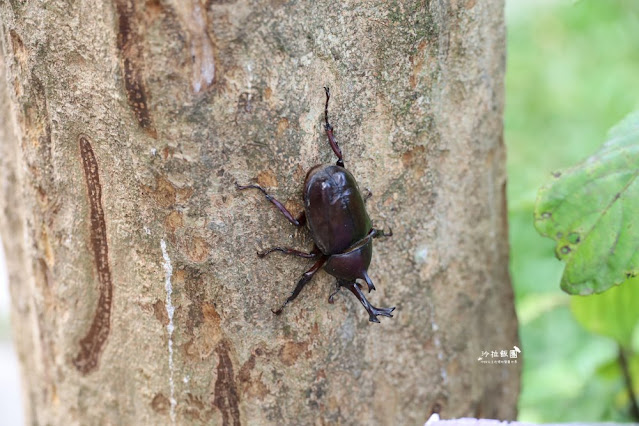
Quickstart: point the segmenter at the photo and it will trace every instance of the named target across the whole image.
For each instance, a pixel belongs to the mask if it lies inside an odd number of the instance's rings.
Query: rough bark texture
[[[0,228],[10,264],[14,332],[21,362],[28,424],[417,424],[426,420],[436,404],[444,419],[466,415],[514,419],[520,366],[478,363],[482,351],[509,349],[518,342],[509,277],[502,123],[504,48],[503,0],[377,1],[248,1],[146,0],[41,1],[11,0],[0,4],[2,63],[0,147],[1,208]],[[279,318],[271,313],[287,296],[310,261],[275,254],[265,260],[256,259],[255,250],[279,244],[308,249],[313,244],[306,230],[296,230],[257,193],[236,193],[234,183],[260,182],[297,214],[301,209],[301,186],[306,171],[315,164],[335,161],[322,130],[325,84],[333,91],[332,120],[349,169],[374,194],[367,206],[378,227],[391,226],[396,236],[376,243],[370,273],[378,288],[369,298],[378,306],[397,306],[395,317],[373,325],[357,300],[343,291],[332,305],[325,303],[335,281],[322,271]]]

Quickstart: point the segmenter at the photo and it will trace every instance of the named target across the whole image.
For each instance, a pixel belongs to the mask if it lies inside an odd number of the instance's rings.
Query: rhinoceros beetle
[[[329,296],[329,303],[333,303],[333,297],[343,286],[351,291],[367,311],[371,322],[379,322],[377,316],[392,317],[393,308],[377,308],[369,303],[356,280],[361,278],[366,284],[369,292],[376,289],[367,272],[371,261],[373,239],[379,237],[390,237],[393,231],[386,232],[373,228],[365,207],[365,201],[352,174],[344,166],[343,155],[334,137],[333,128],[328,119],[328,106],[330,98],[329,88],[325,87],[326,98],[325,111],[325,130],[330,146],[338,159],[335,165],[320,164],[310,169],[306,176],[303,191],[304,210],[297,219],[286,209],[284,205],[269,194],[264,188],[255,184],[243,186],[237,185],[237,190],[257,189],[294,225],[300,227],[306,224],[315,243],[313,249],[309,253],[290,248],[274,247],[257,254],[261,258],[275,251],[286,254],[316,260],[313,266],[304,273],[291,294],[279,309],[272,311],[279,316],[285,306],[296,298],[305,286],[322,267],[330,274],[337,278],[337,290]]]

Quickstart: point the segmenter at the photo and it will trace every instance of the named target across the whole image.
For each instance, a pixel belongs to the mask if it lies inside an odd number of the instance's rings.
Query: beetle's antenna
[[[326,93],[325,114],[325,130],[331,147],[333,151],[338,158],[337,165],[341,167],[344,167],[343,155],[334,137],[333,130],[333,126],[329,124],[328,115],[328,106],[330,98],[330,90],[328,87],[324,87]]]

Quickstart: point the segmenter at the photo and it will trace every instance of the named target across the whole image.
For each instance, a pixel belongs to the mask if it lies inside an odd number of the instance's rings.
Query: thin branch
[[[631,405],[630,413],[634,421],[639,421],[639,407],[637,404],[637,399],[634,391],[632,378],[629,370],[628,363],[627,355],[624,349],[619,345],[619,356],[618,360],[625,380],[626,386],[630,400]]]

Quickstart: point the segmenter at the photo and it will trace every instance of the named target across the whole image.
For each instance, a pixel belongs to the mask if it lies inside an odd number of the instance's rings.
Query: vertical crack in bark
[[[208,6],[203,5],[200,0],[178,0],[173,2],[173,9],[181,22],[184,30],[188,36],[192,65],[192,72],[191,81],[193,92],[198,93],[202,90],[208,88],[215,80],[216,69],[215,56],[215,42],[208,30],[209,25],[206,10]]]
[[[221,411],[223,419],[223,426],[240,426],[239,395],[237,384],[234,377],[233,365],[230,356],[230,346],[228,341],[224,338],[218,345],[215,350],[218,356],[217,378],[215,383],[213,405]]]
[[[144,129],[149,135],[155,138],[157,134],[148,107],[148,99],[146,86],[143,75],[142,39],[136,31],[136,13],[134,3],[128,0],[114,0],[117,15],[118,27],[117,47],[121,54],[121,65],[128,103],[133,112],[140,127]]]
[[[96,368],[110,331],[110,322],[112,299],[112,280],[109,264],[106,226],[101,199],[101,186],[99,180],[98,165],[90,143],[86,136],[80,136],[79,141],[80,150],[87,187],[90,209],[90,241],[98,276],[98,283],[99,295],[96,312],[89,330],[85,337],[80,340],[80,351],[74,359],[73,364],[84,376]]]

